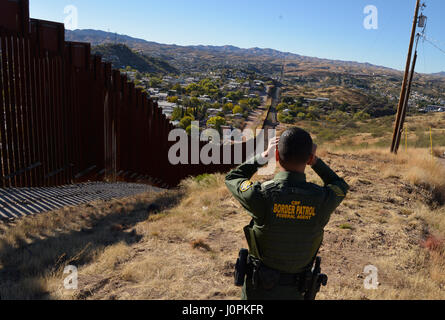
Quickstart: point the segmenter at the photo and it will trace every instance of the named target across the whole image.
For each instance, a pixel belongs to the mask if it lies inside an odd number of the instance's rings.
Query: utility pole
[[[401,128],[403,128],[402,117],[404,110],[408,79],[410,67],[411,66],[412,54],[416,32],[418,17],[420,6],[420,1],[422,0],[417,0],[416,5],[411,36],[408,53],[404,77],[399,101],[396,120],[394,130],[393,138],[391,148],[391,153],[397,153],[398,149],[397,141],[400,142]]]
[[[404,103],[402,110],[400,125],[399,126],[399,130],[400,134],[398,135],[397,135],[395,147],[395,153],[397,153],[400,145],[402,135],[408,107],[409,99],[411,91],[412,83],[415,71],[416,64],[417,60],[417,50],[414,55],[414,57],[411,69],[408,85],[405,96]]]

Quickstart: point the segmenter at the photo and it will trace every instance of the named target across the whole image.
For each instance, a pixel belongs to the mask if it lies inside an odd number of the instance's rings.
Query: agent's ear
[[[313,154],[311,154],[309,159],[307,163],[307,165],[310,165],[314,160],[315,155]]]
[[[280,158],[278,146],[276,148],[276,162],[279,163],[280,162]]]

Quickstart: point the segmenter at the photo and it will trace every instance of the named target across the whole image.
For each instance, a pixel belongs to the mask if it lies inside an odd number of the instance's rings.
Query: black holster
[[[306,275],[305,285],[306,287],[304,300],[315,300],[316,296],[320,290],[321,286],[326,286],[328,281],[328,276],[321,273],[321,258],[316,256],[315,264],[311,272],[308,272]]]
[[[248,267],[249,269],[248,263],[249,251],[246,249],[241,249],[235,266],[235,271],[234,275],[235,279],[235,286],[242,287],[244,286],[246,276],[248,273]]]
[[[261,285],[262,288],[266,290],[273,290],[276,286],[280,284],[281,272],[274,269],[270,268],[263,264],[260,260],[253,257],[249,255],[249,270],[251,270],[251,277],[253,289],[256,290]]]

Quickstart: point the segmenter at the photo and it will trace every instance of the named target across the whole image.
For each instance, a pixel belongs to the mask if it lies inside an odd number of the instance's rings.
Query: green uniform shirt
[[[331,215],[344,199],[349,189],[348,184],[334,172],[320,159],[312,167],[325,183],[324,187],[307,182],[305,174],[292,172],[279,172],[273,180],[265,183],[253,183],[249,181],[261,166],[258,157],[253,161],[246,162],[228,174],[226,178],[226,186],[253,218],[251,226],[253,239],[248,239],[251,254],[260,260],[267,266],[285,273],[299,273],[304,271],[313,261],[322,243],[324,232],[324,228],[330,220]],[[258,250],[252,250],[253,242]]]

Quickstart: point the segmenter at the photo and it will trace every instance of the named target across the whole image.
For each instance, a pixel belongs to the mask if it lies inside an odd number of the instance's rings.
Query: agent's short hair
[[[278,147],[280,157],[280,161],[285,164],[304,164],[308,162],[312,153],[313,149],[313,140],[308,132],[300,128],[295,127],[285,131],[281,136],[280,141]]]

